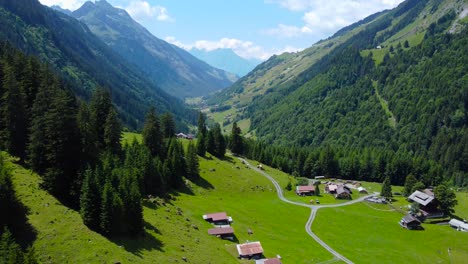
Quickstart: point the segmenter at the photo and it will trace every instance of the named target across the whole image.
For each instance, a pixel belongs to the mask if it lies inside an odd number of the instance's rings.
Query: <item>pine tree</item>
[[[216,123],[212,130],[213,131],[214,147],[214,155],[220,158],[224,157],[226,150],[226,142],[221,130],[220,124]]]
[[[413,188],[417,182],[417,181],[416,177],[412,174],[410,174],[406,177],[405,182],[403,193],[403,195],[407,197],[407,196],[411,195],[414,191],[413,192]]]
[[[97,163],[98,158],[97,147],[97,139],[96,132],[93,126],[91,119],[91,113],[89,108],[86,103],[81,101],[79,107],[77,117],[77,123],[80,136],[81,143],[81,147],[80,156],[82,163],[81,167],[83,168],[88,164],[92,166]]]
[[[164,157],[163,152],[163,141],[162,130],[161,132],[159,121],[154,108],[151,108],[146,117],[145,122],[142,133],[143,140],[143,144],[148,148],[153,156]]]
[[[233,154],[237,155],[241,155],[243,152],[243,140],[241,134],[241,129],[237,126],[237,122],[234,122],[232,128],[231,134],[229,142],[230,148]]]
[[[176,127],[174,119],[171,113],[166,113],[161,116],[162,131],[163,131],[164,138],[170,138],[175,137],[176,131]]]
[[[186,157],[187,169],[187,177],[192,178],[190,179],[195,179],[200,176],[199,175],[199,165],[198,156],[196,151],[196,147],[191,141],[188,146]]]
[[[143,232],[144,221],[143,220],[143,210],[141,200],[141,194],[138,187],[137,181],[134,178],[131,183],[127,188],[129,188],[127,197],[124,202],[125,206],[125,212],[127,221],[129,235],[138,236]]]
[[[93,230],[99,230],[100,226],[101,204],[100,186],[96,178],[96,174],[89,167],[84,174],[84,180],[82,185],[82,189],[80,199],[80,214],[83,220],[84,224]]]
[[[104,125],[104,142],[105,150],[115,154],[121,154],[121,142],[122,126],[118,118],[117,113],[113,107],[109,111],[106,121]]]
[[[320,195],[320,181],[317,181],[317,179],[314,183],[315,189],[315,195],[318,196]]]
[[[111,183],[107,181],[104,186],[102,193],[102,197],[100,203],[99,227],[99,229],[102,233],[107,235],[111,234],[115,231],[115,227],[112,226],[113,220],[116,217],[113,213],[114,207],[113,209],[114,197],[114,190]]]
[[[213,131],[211,128],[208,132],[207,130],[206,143],[206,151],[211,154],[216,156],[215,143],[215,141]]]
[[[26,96],[22,90],[16,78],[14,68],[8,65],[6,65],[3,69],[4,76],[2,81],[3,87],[3,93],[0,99],[0,142],[3,142],[4,148],[14,155],[24,159],[26,150],[27,134],[27,130],[28,120],[26,110]]]
[[[104,125],[106,121],[111,108],[112,108],[111,96],[109,91],[104,89],[100,87],[96,87],[96,88],[91,99],[90,105],[91,113],[92,126],[95,131],[97,139],[97,145],[99,150],[103,150],[105,145],[104,139],[105,127]]]
[[[382,185],[381,196],[387,198],[385,199],[389,200],[393,197],[392,193],[392,189],[390,181],[390,178],[387,176],[384,181]]]
[[[205,116],[202,114],[204,113],[199,112],[198,123],[197,142],[197,151],[198,155],[204,157],[206,153],[206,143],[207,131],[205,121]]]
[[[5,228],[2,233],[1,237],[0,238],[0,261],[3,263],[19,264],[23,264],[24,260],[23,253],[20,246],[15,240],[13,236],[10,231],[6,228]]]

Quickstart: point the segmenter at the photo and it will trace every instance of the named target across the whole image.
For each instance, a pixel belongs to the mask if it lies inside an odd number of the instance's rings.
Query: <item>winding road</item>
[[[276,189],[277,193],[279,199],[287,203],[292,204],[299,206],[311,208],[311,213],[305,227],[306,232],[318,243],[337,258],[348,264],[353,264],[353,262],[342,255],[336,251],[319,238],[314,232],[313,234],[311,227],[316,215],[318,209],[323,208],[337,207],[344,206],[360,202],[366,198],[374,195],[374,194],[362,197],[358,199],[339,204],[319,205],[311,205],[292,201],[285,198],[281,187],[277,181],[272,177],[264,171],[257,168],[244,159],[240,158],[238,159],[240,160],[252,169],[256,171],[261,174],[272,182]]]

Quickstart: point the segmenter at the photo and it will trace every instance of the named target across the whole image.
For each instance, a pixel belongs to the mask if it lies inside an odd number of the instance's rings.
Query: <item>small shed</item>
[[[311,185],[307,185],[305,186],[296,186],[296,194],[302,196],[308,195],[312,195],[315,194],[315,186]]]
[[[229,227],[217,227],[209,229],[208,232],[209,235],[213,235],[224,239],[230,239],[230,240],[234,239],[234,230],[232,227],[228,226]]]
[[[357,188],[359,193],[367,194],[369,192],[363,187],[359,187]]]
[[[409,214],[407,214],[400,220],[399,224],[403,227],[409,230],[419,229],[423,228],[421,226],[421,222],[415,217]]]
[[[449,225],[453,228],[457,229],[459,231],[463,231],[468,232],[468,223],[466,223],[462,221],[456,219],[452,219],[449,221]]]
[[[326,192],[331,193],[336,193],[337,189],[338,189],[338,185],[333,183],[330,183],[326,185],[325,190]]]
[[[214,213],[203,215],[203,219],[216,225],[228,225],[233,222],[232,218],[227,216],[226,212],[221,212],[217,213]]]
[[[263,249],[260,242],[256,241],[258,242],[250,242],[242,244],[239,244],[236,246],[238,251],[239,257],[240,258],[256,259],[260,259],[263,255]]]
[[[255,264],[282,264],[281,260],[278,258],[269,258],[267,259],[262,259],[256,260]]]

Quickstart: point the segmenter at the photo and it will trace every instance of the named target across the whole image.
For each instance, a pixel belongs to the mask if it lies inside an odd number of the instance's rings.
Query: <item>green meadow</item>
[[[184,258],[190,263],[253,263],[237,258],[236,244],[251,241],[261,241],[266,257],[282,256],[283,263],[320,263],[330,261],[336,264],[336,259],[306,234],[304,227],[310,213],[310,209],[284,203],[278,199],[273,185],[264,177],[229,155],[223,161],[209,155],[205,158],[200,158],[200,179],[196,181],[186,181],[186,188],[163,199],[144,199],[145,236],[137,239],[117,238],[106,238],[84,226],[78,212],[67,208],[39,187],[40,179],[38,175],[11,162],[7,162],[13,172],[14,185],[21,201],[29,210],[28,217],[37,234],[34,245],[41,263],[185,263]],[[425,231],[409,231],[399,227],[398,222],[403,215],[387,205],[359,204],[335,208],[321,208],[311,229],[331,247],[355,263],[462,263],[468,256],[468,233],[458,232],[445,225],[424,224]],[[235,240],[231,241],[209,236],[206,231],[212,226],[202,219],[202,214],[224,211],[234,219]],[[291,178],[286,174],[266,166],[264,170],[272,176],[284,187]],[[468,194],[458,193],[459,203],[456,214],[462,217],[468,213]],[[285,191],[285,196],[289,199],[306,203],[317,197],[299,197],[292,191]],[[342,202],[323,192],[319,199],[321,204]],[[363,186],[371,192],[380,191],[380,184],[363,182]],[[401,197],[396,197],[394,203],[395,208],[409,204]],[[132,140],[134,134],[126,134],[124,140]],[[393,191],[401,191],[401,187],[393,187]],[[253,234],[248,234],[247,229],[252,229]],[[451,255],[447,252],[449,247]]]

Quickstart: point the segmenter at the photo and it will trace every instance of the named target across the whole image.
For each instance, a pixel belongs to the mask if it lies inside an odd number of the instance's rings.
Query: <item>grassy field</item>
[[[310,212],[307,208],[296,207],[280,202],[276,197],[273,186],[268,180],[241,164],[236,160],[220,160],[211,157],[201,160],[201,179],[195,183],[189,182],[186,190],[181,193],[174,193],[171,198],[155,204],[144,200],[145,237],[138,239],[108,239],[90,230],[82,223],[79,213],[64,206],[58,201],[39,188],[40,178],[32,172],[12,163],[8,163],[14,174],[13,180],[20,199],[29,209],[29,220],[37,232],[37,238],[34,244],[41,263],[111,263],[115,262],[130,263],[170,263],[183,262],[181,258],[186,257],[189,263],[236,263],[243,262],[237,259],[235,246],[236,242],[261,241],[266,257],[273,257],[278,254],[282,256],[285,263],[316,263],[329,260],[333,257],[304,232],[304,226]],[[233,242],[219,239],[208,235],[207,230],[211,226],[202,219],[202,214],[225,210],[235,220],[233,225],[237,241]],[[247,228],[252,229],[253,235],[247,235]]]
[[[330,208],[320,209],[313,225],[314,232],[337,251],[343,254],[351,260],[357,263],[465,263],[468,258],[468,246],[466,242],[468,238],[468,233],[458,232],[446,225],[423,224],[424,231],[409,231],[397,225],[403,214],[392,210],[388,205],[378,205],[367,203],[360,204],[337,208]],[[447,254],[450,247],[450,256]]]

